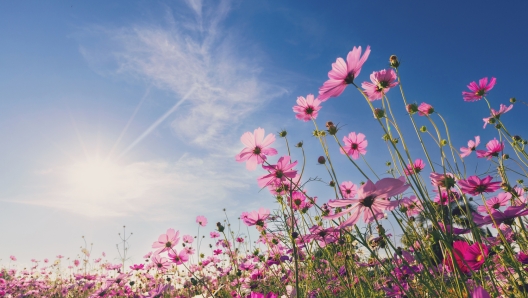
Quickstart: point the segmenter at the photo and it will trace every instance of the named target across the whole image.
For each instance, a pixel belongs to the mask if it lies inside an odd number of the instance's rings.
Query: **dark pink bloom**
[[[496,83],[496,78],[492,77],[488,85],[488,78],[486,77],[479,80],[479,85],[475,82],[471,82],[467,87],[472,92],[463,91],[462,93],[464,101],[466,101],[470,102],[480,100],[488,92],[493,88]]]
[[[416,159],[414,162],[414,164],[408,164],[404,170],[405,175],[411,175],[416,173],[417,174],[426,167],[422,159]]]
[[[464,252],[465,251],[469,248],[469,244],[467,242],[463,241],[454,241],[453,244],[453,254],[456,262],[461,271],[461,272],[466,273],[466,274],[470,272],[470,270],[465,264],[463,260],[463,256]],[[451,254],[447,253],[446,251],[446,256],[444,259],[444,264],[452,271],[454,271],[454,265],[452,261]]]
[[[343,137],[343,142],[346,144],[340,150],[342,154],[346,154],[350,156],[354,159],[359,159],[359,154],[363,155],[367,153],[366,148],[369,142],[365,139],[365,135],[361,133],[356,134],[355,132],[351,132],[348,136]]]
[[[485,150],[477,150],[477,157],[482,158],[487,158],[488,160],[492,158],[493,157],[497,157],[499,154],[504,148],[504,144],[495,139],[493,139],[486,144],[487,151]]]
[[[475,289],[471,294],[471,298],[491,298],[490,294],[483,288],[479,286],[480,287],[475,288]]]
[[[528,215],[528,210],[523,206],[510,206],[503,212],[495,209],[491,210],[491,214],[484,216],[473,212],[473,219],[475,223],[479,226],[481,226],[493,223],[499,225],[502,223],[510,224],[515,218]]]
[[[259,178],[258,179],[258,183],[259,187],[264,187],[270,185],[281,185],[283,182],[288,184],[288,180],[295,178],[297,171],[291,169],[297,165],[297,161],[290,163],[290,156],[282,156],[278,161],[276,165],[271,165],[267,166],[263,165],[262,167],[270,173]]]
[[[308,121],[312,119],[317,119],[318,111],[322,108],[320,105],[322,101],[317,98],[314,99],[314,94],[310,94],[305,98],[301,96],[297,98],[297,106],[293,106],[293,110],[296,114],[296,118],[304,121]]]
[[[490,211],[494,209],[499,209],[500,207],[508,205],[512,195],[509,193],[501,193],[495,197],[493,197],[489,199],[487,199],[483,206],[478,206],[477,211],[484,213],[488,213],[488,209]]]
[[[476,150],[476,148],[480,143],[480,138],[479,136],[475,136],[475,141],[471,140],[468,141],[468,147],[461,147],[460,149],[461,153],[460,156],[462,157],[466,157],[470,155],[471,153],[472,152]]]
[[[449,173],[443,174],[431,172],[430,177],[432,185],[443,190],[449,189],[455,186],[455,179],[453,174]]]
[[[500,104],[500,108],[499,111],[497,111],[493,109],[491,109],[491,116],[486,118],[483,118],[484,124],[483,128],[484,128],[488,125],[486,124],[490,124],[490,119],[494,118],[495,119],[499,119],[501,115],[509,111],[513,108],[513,105],[508,106],[508,107],[502,104]]]
[[[388,70],[385,69],[377,72],[373,72],[370,76],[371,82],[363,82],[362,87],[367,95],[370,101],[381,99],[383,95],[387,93],[392,87],[398,85],[396,73],[392,69]]]
[[[135,264],[132,266],[130,266],[130,269],[138,271],[136,270],[140,270],[144,268],[144,264]]]
[[[179,240],[179,231],[175,231],[175,230],[171,228],[167,230],[166,234],[163,234],[159,236],[158,241],[157,241],[152,244],[152,248],[157,249],[155,252],[157,254],[170,250],[173,247],[178,244]]]
[[[370,46],[367,47],[362,57],[361,54],[361,46],[357,48],[355,46],[352,51],[348,54],[346,63],[343,58],[338,58],[335,63],[332,64],[332,69],[328,74],[329,79],[327,80],[319,90],[319,98],[321,101],[325,101],[329,98],[339,96],[344,90],[348,84],[352,84],[354,80],[359,74],[363,65],[367,59],[370,53]]]
[[[257,165],[262,163],[266,160],[266,156],[272,156],[277,154],[276,149],[272,148],[266,148],[269,146],[275,141],[275,137],[273,134],[269,134],[264,138],[265,133],[264,129],[260,128],[255,129],[253,134],[249,132],[244,133],[241,138],[241,142],[246,146],[236,157],[236,161],[239,162],[247,161],[246,164],[246,168],[249,170],[255,170]]]
[[[340,188],[343,198],[348,199],[355,197],[355,196],[357,192],[357,187],[352,182],[348,181],[345,181],[341,183]]]
[[[520,262],[525,265],[528,264],[528,255],[521,251],[520,251],[517,258],[519,261]]]
[[[385,178],[380,180],[374,184],[370,180],[359,188],[357,193],[358,197],[357,199],[346,199],[331,201],[327,204],[332,207],[345,207],[351,204],[351,206],[341,212],[331,215],[326,216],[325,218],[332,219],[340,217],[346,214],[351,213],[349,218],[344,221],[341,225],[342,228],[356,224],[361,214],[363,214],[363,219],[365,223],[369,223],[377,219],[382,219],[384,216],[383,210],[392,210],[399,205],[399,201],[391,201],[387,198],[398,195],[405,191],[410,186],[405,183],[405,178],[401,177],[400,179],[390,178]]]
[[[450,225],[445,225],[441,222],[438,222],[438,224],[441,230],[444,232],[452,233],[456,235],[466,234],[470,232],[472,230],[468,229],[462,229],[454,227]]]
[[[449,191],[449,192],[443,190],[434,198],[434,202],[440,205],[448,205],[452,202],[459,200],[460,196],[458,192]]]
[[[201,226],[206,226],[208,221],[207,220],[205,216],[197,216],[196,220],[196,224],[197,223]]]
[[[468,249],[463,252],[463,256],[465,261],[469,267],[473,270],[479,270],[484,263],[488,255],[488,250],[487,246],[479,243],[474,243],[474,244],[468,247]]]
[[[269,216],[271,212],[267,209],[261,207],[258,211],[253,211],[249,213],[247,212],[243,212],[241,216],[242,221],[248,226],[251,226],[256,225],[261,227],[265,227],[265,222]]]
[[[434,108],[430,105],[426,103],[421,103],[419,107],[418,108],[418,114],[421,116],[427,116],[433,113],[434,112]]]
[[[485,192],[494,192],[500,188],[501,182],[495,181],[497,182],[490,182],[493,178],[489,175],[481,180],[478,176],[471,176],[466,179],[457,180],[462,192],[473,195],[477,195],[481,194]]]

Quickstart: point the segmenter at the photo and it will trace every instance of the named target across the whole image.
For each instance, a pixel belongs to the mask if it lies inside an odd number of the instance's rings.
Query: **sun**
[[[106,198],[110,194],[116,191],[119,183],[120,173],[120,167],[114,163],[98,159],[92,159],[75,163],[70,167],[68,173],[68,178],[70,186],[79,197],[89,198],[91,200],[100,200]]]

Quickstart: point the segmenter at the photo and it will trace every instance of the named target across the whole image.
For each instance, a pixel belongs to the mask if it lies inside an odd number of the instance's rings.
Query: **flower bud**
[[[286,137],[287,135],[287,131],[285,130],[283,130],[279,132],[279,136],[282,137]]]
[[[327,130],[330,135],[334,135],[336,134],[338,130],[336,126],[334,125],[332,121],[328,121],[326,124]]]
[[[499,123],[495,125],[495,128],[498,129],[502,128],[502,125]]]
[[[425,132],[427,131],[427,127],[426,126],[422,126],[420,129],[420,131],[424,133]]]
[[[376,119],[380,119],[384,117],[385,117],[385,111],[382,109],[376,108],[374,111],[374,118]]]
[[[324,156],[320,156],[318,159],[318,163],[321,164],[325,164],[326,162],[326,160]]]
[[[388,134],[384,134],[382,137],[383,140],[385,141],[389,141],[390,140],[390,136]]]
[[[407,112],[412,115],[413,114],[417,112],[418,111],[418,107],[417,104],[413,103],[414,104],[408,104],[406,107]]]
[[[303,146],[303,142],[302,141],[298,143],[297,143],[296,147],[301,148]]]
[[[505,159],[509,159],[509,155],[507,154],[503,154],[502,158]]]
[[[390,62],[390,66],[394,68],[398,68],[400,64],[398,59],[396,55],[391,55],[389,61]]]
[[[511,97],[513,98],[510,98],[510,103],[515,103],[516,102],[516,98],[515,97]]]
[[[490,118],[488,121],[489,124],[494,124],[496,122],[495,118]]]
[[[335,187],[335,182],[334,181],[330,181],[329,184],[330,187]]]
[[[387,161],[386,164],[386,166],[391,166],[391,162],[389,161]]]
[[[442,139],[440,143],[441,146],[446,146],[447,144],[447,140],[443,139]]]

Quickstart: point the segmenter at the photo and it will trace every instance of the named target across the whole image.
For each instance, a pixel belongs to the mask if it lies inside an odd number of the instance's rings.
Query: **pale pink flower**
[[[387,93],[390,89],[390,88],[394,87],[398,85],[396,73],[391,69],[389,70],[385,69],[377,72],[375,70],[370,76],[371,82],[363,82],[362,87],[367,95],[370,101],[381,99],[383,95]]]
[[[493,178],[489,175],[481,180],[478,176],[471,176],[466,179],[457,180],[460,187],[461,191],[467,194],[473,195],[477,195],[481,194],[485,192],[495,192],[500,188],[501,182],[498,181],[492,182],[491,181]]]
[[[420,173],[425,167],[425,164],[423,160],[421,159],[416,159],[414,162],[414,164],[408,164],[404,170],[405,175],[409,175],[416,174]]]
[[[499,119],[501,115],[509,111],[513,108],[513,105],[507,106],[503,104],[500,104],[500,108],[499,111],[497,111],[493,109],[491,109],[491,116],[486,118],[483,118],[484,124],[483,128],[484,128],[488,125],[486,124],[490,124],[490,119],[494,118],[495,119]]]
[[[208,221],[207,221],[206,217],[202,216],[197,216],[196,220],[196,224],[197,223],[201,226],[205,227],[206,226]]]
[[[369,180],[363,185],[359,189],[357,193],[358,197],[357,199],[344,199],[331,201],[327,204],[332,207],[344,207],[352,205],[341,212],[326,216],[327,219],[332,219],[340,217],[346,214],[351,213],[347,220],[341,223],[341,227],[351,226],[357,223],[361,214],[363,214],[363,219],[365,223],[369,223],[377,219],[379,220],[384,218],[384,210],[392,210],[399,205],[399,201],[391,201],[387,198],[398,195],[405,191],[410,186],[404,182],[406,181],[404,177],[400,177],[399,179],[391,178],[384,178],[375,183]]]
[[[265,225],[265,220],[269,217],[270,213],[271,212],[267,209],[261,207],[258,211],[253,211],[249,213],[247,212],[243,212],[241,216],[242,221],[248,226],[251,226],[256,225],[262,227],[266,226]]]
[[[421,116],[427,116],[433,113],[434,112],[434,108],[430,105],[424,102],[423,104],[422,102],[418,108],[418,114]]]
[[[475,141],[471,140],[468,141],[468,147],[461,147],[460,149],[461,153],[460,155],[462,158],[465,157],[469,156],[471,153],[472,152],[476,150],[476,148],[480,143],[480,138],[479,136],[475,136]]]
[[[357,186],[350,181],[345,181],[341,183],[340,188],[342,194],[344,199],[350,199],[355,197],[357,192]]]
[[[159,271],[165,272],[170,266],[170,264],[167,259],[168,258],[162,257],[158,254],[154,254],[151,259],[151,261],[155,268]]]
[[[442,174],[431,172],[430,177],[432,185],[443,190],[449,189],[455,186],[455,178],[453,174],[451,173]]]
[[[360,57],[362,49],[361,46],[357,48],[355,46],[352,51],[348,53],[347,62],[345,62],[342,58],[338,58],[335,63],[332,64],[332,69],[328,74],[329,80],[327,80],[319,90],[319,98],[321,101],[325,101],[329,98],[339,96],[344,90],[348,84],[352,84],[355,78],[360,74],[361,68],[367,59],[370,53],[370,46],[367,47],[362,57]]]
[[[74,264],[77,268],[80,264],[80,261],[77,259],[75,261],[74,259]]]
[[[166,234],[163,234],[159,236],[158,241],[157,241],[152,244],[152,248],[157,249],[155,252],[157,254],[167,251],[174,247],[174,246],[178,244],[179,240],[179,231],[175,231],[175,230],[171,228],[167,230]]]
[[[486,144],[487,151],[485,150],[478,150],[476,151],[478,159],[479,158],[487,158],[488,160],[492,158],[493,157],[497,157],[499,154],[504,148],[504,144],[495,139],[493,139]]]
[[[10,256],[11,261],[17,261],[17,258],[13,255]]]
[[[369,142],[365,139],[365,135],[361,133],[356,134],[355,132],[351,132],[348,136],[343,137],[343,142],[346,144],[340,150],[342,154],[346,154],[350,156],[354,159],[359,159],[359,154],[363,155],[367,153],[366,148]]]
[[[523,206],[511,206],[506,208],[503,212],[495,209],[491,210],[491,213],[485,216],[475,213],[473,213],[473,219],[475,223],[479,226],[485,225],[493,223],[495,225],[500,225],[501,223],[510,221],[518,217],[528,215],[528,210]]]
[[[496,196],[486,200],[482,206],[478,206],[477,211],[484,213],[488,213],[488,210],[492,211],[494,209],[498,209],[503,206],[507,206],[512,196],[510,193],[501,193]]]
[[[192,243],[194,238],[192,237],[194,236],[188,235],[184,235],[182,239],[184,243],[190,244]]]
[[[277,154],[276,149],[272,148],[266,148],[270,145],[275,141],[275,136],[272,134],[268,134],[264,139],[265,130],[259,127],[260,128],[255,129],[253,134],[249,132],[244,133],[241,138],[241,142],[246,146],[236,157],[236,162],[241,162],[246,161],[246,168],[249,170],[255,170],[258,164],[262,164],[266,160],[266,156],[272,156]]]
[[[407,216],[414,216],[420,213],[423,209],[422,203],[416,198],[417,197],[413,195],[408,198],[406,197],[399,201],[400,207],[403,212],[406,212]]]
[[[170,251],[168,252],[168,256],[171,261],[177,265],[180,265],[189,260],[189,256],[186,250],[184,249],[183,249],[179,252],[181,253],[177,253],[174,249],[174,251]]]
[[[258,183],[259,187],[264,187],[270,185],[279,185],[286,181],[287,184],[288,179],[292,179],[296,177],[297,171],[291,169],[297,165],[297,161],[290,163],[290,156],[282,156],[278,161],[276,165],[271,165],[267,166],[263,165],[262,167],[270,173],[259,178],[258,179]]]
[[[471,90],[471,92],[463,91],[462,93],[464,101],[466,101],[470,102],[480,100],[488,92],[493,88],[496,83],[496,78],[492,77],[488,85],[488,78],[486,77],[479,80],[479,85],[475,82],[471,82],[467,87]]]
[[[213,238],[219,238],[220,236],[219,232],[215,231],[211,231],[213,232],[210,232],[210,237]]]
[[[305,98],[301,96],[297,98],[297,106],[293,106],[293,110],[296,114],[296,118],[304,121],[308,121],[312,119],[316,119],[319,111],[322,107],[320,106],[321,102],[318,98],[314,98],[314,94],[310,94]]]

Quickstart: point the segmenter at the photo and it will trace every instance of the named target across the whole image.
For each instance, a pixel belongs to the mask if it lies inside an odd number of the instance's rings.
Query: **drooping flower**
[[[472,270],[477,270],[481,268],[485,261],[487,256],[488,256],[488,250],[487,246],[480,243],[474,243],[474,244],[468,247],[468,249],[463,252],[463,256],[466,263]]]
[[[488,85],[488,78],[486,77],[479,80],[479,85],[475,82],[471,82],[467,87],[472,92],[464,91],[462,93],[464,101],[466,101],[470,102],[480,100],[488,92],[493,88],[496,83],[496,78],[492,77]]]
[[[377,219],[384,219],[384,210],[392,210],[398,206],[398,201],[391,201],[387,198],[398,195],[405,191],[410,186],[404,182],[406,181],[404,177],[400,177],[400,179],[390,178],[384,178],[375,183],[369,180],[365,184],[361,186],[357,193],[358,197],[357,199],[344,199],[331,201],[327,204],[332,207],[344,207],[352,205],[341,212],[331,215],[326,216],[327,219],[332,219],[340,217],[348,213],[351,213],[350,217],[341,223],[341,227],[351,226],[357,223],[361,214],[363,214],[363,219],[365,223],[369,223]]]
[[[169,229],[168,229],[166,233],[159,236],[157,241],[152,244],[152,248],[157,249],[154,254],[158,254],[169,250],[179,243],[179,231],[175,231],[175,230],[171,228]]]
[[[490,211],[494,209],[498,209],[503,206],[506,206],[510,200],[512,195],[509,193],[501,193],[494,197],[487,199],[483,206],[481,206],[477,207],[477,211],[480,212],[484,213],[488,213],[488,209]]]
[[[300,95],[297,99],[297,105],[293,107],[293,110],[296,114],[296,118],[304,121],[308,121],[312,119],[316,119],[319,111],[322,107],[320,106],[321,102],[318,98],[314,98],[314,94],[310,94],[305,98]]]
[[[361,47],[354,47],[353,50],[348,53],[346,63],[343,58],[338,58],[335,63],[332,64],[332,69],[328,74],[329,79],[319,89],[319,100],[324,101],[331,97],[337,97],[343,92],[347,85],[353,83],[354,79],[360,74],[361,68],[367,59],[370,53],[370,46],[367,47],[362,57],[361,54],[362,48]]]
[[[501,182],[496,181],[492,182],[490,181],[494,178],[489,175],[481,180],[478,176],[471,176],[466,179],[462,179],[458,180],[458,184],[460,187],[462,192],[472,195],[477,195],[481,194],[485,192],[494,192],[500,188]]]
[[[500,152],[504,150],[504,146],[503,142],[501,142],[497,141],[499,140],[493,139],[486,144],[487,151],[485,150],[477,150],[477,157],[480,158],[487,158],[488,160],[492,158],[492,157],[496,157],[498,156]]]
[[[341,183],[340,188],[343,198],[348,199],[355,197],[355,196],[357,192],[357,188],[355,184],[354,184],[350,181],[345,181]]]
[[[383,95],[387,93],[392,87],[398,85],[396,73],[391,69],[389,70],[385,69],[380,71],[374,71],[370,76],[371,82],[363,82],[362,87],[367,95],[370,101],[381,99]]]
[[[408,164],[404,170],[405,175],[409,175],[416,174],[420,173],[425,167],[425,164],[423,160],[421,159],[416,159],[414,162],[414,164]]]
[[[501,115],[509,111],[513,108],[513,105],[507,106],[503,104],[500,104],[500,108],[499,111],[497,111],[493,109],[491,109],[491,116],[486,118],[483,118],[484,124],[483,128],[486,128],[487,124],[491,124],[491,123],[490,119],[499,119]]]
[[[259,187],[264,187],[270,185],[280,185],[284,182],[289,182],[287,181],[296,177],[297,171],[291,169],[297,165],[297,161],[290,163],[290,157],[286,155],[282,157],[278,160],[276,165],[268,165],[270,166],[263,165],[262,167],[270,173],[259,178],[258,179],[258,183]]]
[[[205,216],[197,216],[196,220],[196,224],[197,223],[201,226],[205,227],[206,226],[208,221],[207,220]]]
[[[265,222],[269,216],[271,212],[267,209],[261,207],[258,211],[247,212],[243,212],[241,216],[242,221],[248,226],[251,226],[256,225],[261,227],[265,227]]]
[[[354,159],[359,159],[359,154],[363,155],[367,153],[366,148],[369,142],[365,139],[365,135],[361,133],[356,134],[355,132],[351,132],[348,136],[343,137],[343,142],[346,144],[340,150],[342,154],[346,154],[350,156]]]
[[[471,153],[472,152],[476,150],[476,148],[480,143],[480,138],[479,136],[475,136],[475,141],[471,140],[468,141],[468,147],[461,147],[460,149],[461,153],[460,155],[462,158],[465,157],[469,156]]]
[[[433,113],[434,112],[434,108],[430,105],[424,102],[423,104],[422,102],[418,108],[418,114],[421,116],[427,116]]]
[[[510,206],[504,210],[504,212],[495,209],[491,210],[491,213],[485,216],[475,213],[473,213],[473,221],[478,225],[476,226],[481,226],[493,223],[493,224],[498,226],[502,223],[511,224],[515,218],[528,215],[528,210],[523,206]]]
[[[246,168],[249,170],[255,170],[258,164],[262,164],[266,160],[266,156],[272,156],[277,154],[276,149],[272,148],[266,148],[269,146],[275,141],[275,137],[273,134],[269,134],[264,138],[265,133],[264,129],[260,128],[255,129],[253,135],[251,132],[247,132],[242,135],[240,141],[246,146],[236,157],[236,162],[241,162],[246,161]]]

